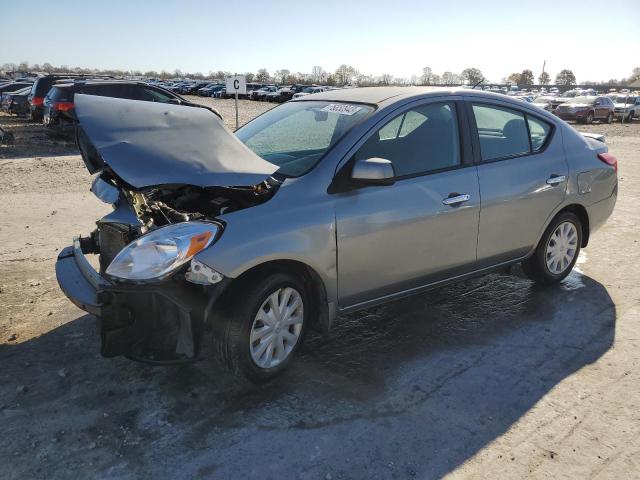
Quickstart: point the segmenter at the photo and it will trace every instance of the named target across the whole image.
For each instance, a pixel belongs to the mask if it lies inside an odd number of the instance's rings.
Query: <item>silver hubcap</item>
[[[547,244],[546,253],[546,263],[547,267],[551,273],[557,275],[563,273],[569,266],[575,257],[577,250],[578,235],[575,225],[570,222],[562,222],[555,230],[552,234]]]
[[[300,293],[292,287],[285,287],[273,292],[263,303],[257,313],[252,326],[250,337],[250,350],[251,356],[256,365],[261,368],[273,368],[280,364],[289,356],[299,339],[303,324],[303,302]]]

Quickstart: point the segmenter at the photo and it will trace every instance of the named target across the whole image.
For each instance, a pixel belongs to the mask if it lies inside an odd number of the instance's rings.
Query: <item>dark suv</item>
[[[70,137],[74,132],[75,115],[74,106],[74,97],[76,93],[154,102],[194,105],[178,95],[165,89],[147,84],[143,82],[110,80],[75,80],[77,81],[58,83],[53,85],[43,102],[43,120],[47,133],[59,136]]]
[[[31,121],[41,122],[43,118],[44,107],[43,106],[44,99],[53,85],[60,80],[69,80],[87,78],[101,78],[103,79],[114,78],[109,76],[89,76],[81,74],[50,74],[37,78],[33,84],[31,92],[28,98],[30,106],[29,116]]]

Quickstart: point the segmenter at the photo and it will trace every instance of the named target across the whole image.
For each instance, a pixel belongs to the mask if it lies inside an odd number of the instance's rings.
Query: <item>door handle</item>
[[[566,181],[566,176],[564,175],[553,175],[547,179],[546,182],[549,185],[557,185]]]
[[[469,201],[471,197],[470,196],[469,194],[458,194],[460,195],[450,196],[448,197],[443,199],[442,202],[445,205],[453,206],[456,205]]]

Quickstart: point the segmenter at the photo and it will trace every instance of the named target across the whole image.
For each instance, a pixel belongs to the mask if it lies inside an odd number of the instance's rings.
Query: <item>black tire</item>
[[[525,274],[532,280],[540,284],[546,285],[556,283],[564,279],[572,270],[579,256],[582,240],[582,226],[579,218],[574,214],[570,212],[565,212],[556,216],[549,225],[545,231],[533,255],[521,264]],[[547,266],[546,258],[546,249],[552,235],[558,226],[565,222],[570,222],[574,224],[577,232],[577,247],[573,259],[565,269],[561,273],[557,274],[552,273]]]
[[[609,113],[605,121],[606,121],[607,124],[611,124],[613,123],[613,119],[614,117],[613,113]]]
[[[594,117],[592,112],[589,112],[585,120],[585,123],[588,124],[592,124],[593,120]]]
[[[627,118],[627,123],[632,123],[633,121],[634,116],[634,112],[632,112],[634,111],[630,112]]]
[[[303,282],[296,276],[290,273],[273,271],[272,272],[239,280],[237,284],[232,285],[216,310],[213,328],[214,350],[219,360],[234,374],[243,376],[253,382],[262,383],[269,381],[284,371],[289,365],[303,342],[311,310],[310,296]],[[302,328],[297,342],[287,357],[277,366],[270,368],[261,368],[253,360],[250,350],[250,336],[255,317],[263,303],[272,293],[283,287],[291,287],[299,292],[303,303],[303,319]]]

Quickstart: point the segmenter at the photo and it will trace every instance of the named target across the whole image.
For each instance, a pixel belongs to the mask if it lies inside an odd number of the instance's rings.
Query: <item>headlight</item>
[[[159,279],[172,272],[187,262],[196,254],[209,246],[214,240],[219,229],[217,225],[208,223],[196,222],[184,222],[163,227],[140,237],[126,246],[114,259],[106,270],[107,275],[126,280],[146,280]]]

